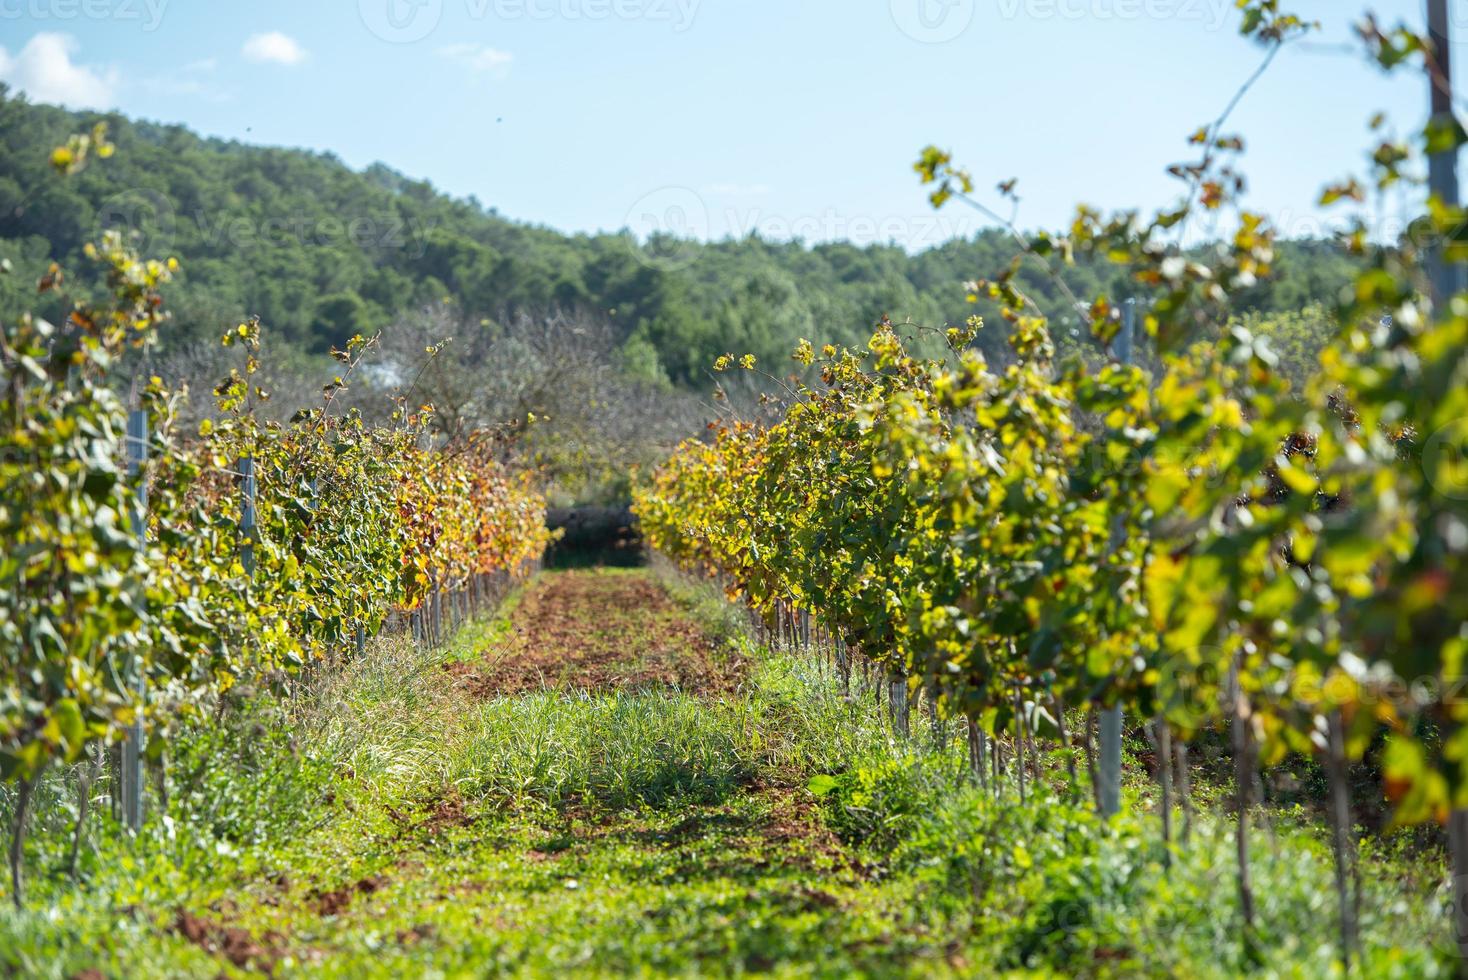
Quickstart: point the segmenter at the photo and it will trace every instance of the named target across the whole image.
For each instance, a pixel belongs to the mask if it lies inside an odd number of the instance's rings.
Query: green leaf
[[[830,775],[822,774],[812,777],[807,784],[807,788],[812,795],[819,797],[825,797],[839,786],[839,779]]]
[[[1424,151],[1428,156],[1454,152],[1468,142],[1468,132],[1454,115],[1433,117],[1426,125],[1423,132],[1425,145]]]
[[[65,698],[60,700],[53,706],[51,716],[63,745],[65,756],[68,760],[75,759],[80,753],[86,742],[86,729],[81,710],[75,699]]]

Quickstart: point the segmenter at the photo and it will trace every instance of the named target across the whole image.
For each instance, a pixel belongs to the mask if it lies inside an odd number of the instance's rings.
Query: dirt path
[[[579,690],[670,688],[703,695],[727,694],[737,687],[740,665],[660,584],[639,570],[598,569],[546,573],[530,584],[508,616],[509,629],[476,658],[447,666],[479,698],[515,694],[544,689]]]
[[[441,679],[454,686],[442,749],[468,761],[444,787],[396,800],[357,796],[342,824],[312,844],[329,857],[307,870],[298,863],[170,923],[169,933],[243,975],[400,976],[622,976],[791,972],[819,975],[903,972],[910,961],[952,969],[948,947],[922,925],[906,921],[910,902],[888,906],[879,877],[852,857],[803,787],[755,774],[756,737],[744,725],[745,667],[696,609],[684,604],[646,569],[544,572],[525,587],[494,628],[463,645]],[[578,779],[574,793],[556,793],[557,780]]]

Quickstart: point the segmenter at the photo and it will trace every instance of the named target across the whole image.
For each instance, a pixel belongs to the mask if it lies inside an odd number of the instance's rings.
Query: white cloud
[[[205,80],[196,78],[181,78],[176,75],[143,78],[138,84],[140,89],[152,95],[164,97],[191,97],[214,103],[223,103],[233,100],[233,94]]]
[[[459,43],[438,49],[439,55],[461,63],[476,73],[489,73],[503,78],[508,72],[514,56],[510,53],[484,45],[469,43]]]
[[[231,101],[233,94],[214,82],[212,77],[218,68],[218,61],[213,56],[192,61],[175,70],[170,70],[165,74],[143,78],[138,81],[138,87],[152,95],[167,97],[190,97],[217,103]]]
[[[115,105],[114,94],[118,81],[116,69],[107,69],[101,72],[72,62],[72,54],[79,48],[76,39],[68,34],[43,32],[36,35],[13,57],[4,47],[0,47],[0,79],[14,88],[26,92],[32,101],[61,104],[74,108],[110,108]]]
[[[247,60],[263,63],[267,62],[285,65],[293,65],[301,63],[307,56],[307,52],[296,40],[278,30],[254,35],[247,39],[242,48],[242,54]]]

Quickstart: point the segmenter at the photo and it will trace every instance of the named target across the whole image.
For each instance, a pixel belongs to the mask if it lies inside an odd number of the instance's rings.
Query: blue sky
[[[758,230],[775,238],[890,240],[918,249],[979,227],[983,219],[953,206],[934,216],[910,166],[928,142],[951,148],[984,188],[1018,176],[1022,226],[1063,224],[1079,200],[1106,208],[1163,205],[1176,194],[1165,165],[1186,157],[1185,136],[1216,113],[1259,61],[1260,51],[1237,36],[1233,0],[310,0],[0,0],[0,77],[45,101],[103,107],[244,141],[330,150],[356,168],[378,160],[457,195],[471,194],[508,216],[573,232],[674,226],[707,237]],[[1315,201],[1322,175],[1342,175],[1360,162],[1368,117],[1384,109],[1403,131],[1422,120],[1426,84],[1406,73],[1390,81],[1351,52],[1351,23],[1365,7],[1346,0],[1300,0],[1291,7],[1325,21],[1313,44],[1286,52],[1236,113],[1233,127],[1247,137],[1252,204],[1275,214],[1288,234],[1320,230]],[[1383,20],[1421,17],[1419,3],[1391,0],[1372,7]],[[1458,37],[1468,41],[1468,0],[1452,0]]]

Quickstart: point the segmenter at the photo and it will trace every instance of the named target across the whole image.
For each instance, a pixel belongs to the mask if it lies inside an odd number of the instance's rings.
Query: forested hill
[[[317,350],[389,323],[397,313],[449,297],[470,316],[494,317],[553,308],[592,310],[605,317],[644,369],[696,386],[710,362],[723,351],[747,352],[781,363],[798,339],[860,342],[880,315],[937,326],[969,316],[959,283],[1002,269],[1014,249],[997,231],[911,255],[898,246],[780,243],[753,238],[677,246],[675,262],[643,250],[628,234],[570,235],[505,219],[477,201],[453,198],[379,164],[357,173],[329,154],[203,138],[183,128],[30,104],[0,86],[0,254],[11,260],[17,274],[0,278],[0,317],[35,307],[34,280],[54,258],[73,276],[87,273],[82,247],[105,227],[125,224],[142,232],[144,253],[178,255],[184,272],[171,294],[176,342],[216,335],[224,325],[257,313],[274,334],[305,350]],[[1289,310],[1328,297],[1348,279],[1348,264],[1328,243],[1292,243],[1283,250],[1281,281],[1260,288],[1251,303],[1260,311]],[[63,182],[48,167],[50,149],[106,117],[116,156]],[[1095,295],[1110,270],[1077,269],[1073,286],[1079,296]],[[1031,295],[1059,310],[1051,283],[1034,274],[1023,285]]]

